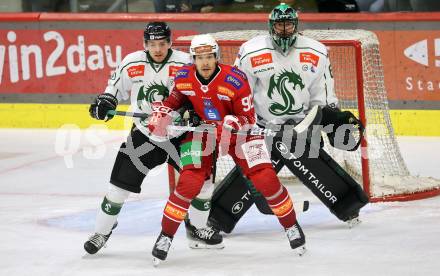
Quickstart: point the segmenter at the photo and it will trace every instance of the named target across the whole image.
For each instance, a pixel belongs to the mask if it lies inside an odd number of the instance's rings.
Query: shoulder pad
[[[173,59],[178,62],[183,62],[181,63],[187,64],[191,63],[191,59],[189,54],[185,52],[173,49]]]
[[[309,48],[314,51],[325,56],[327,55],[327,48],[325,45],[318,41],[303,35],[298,35],[297,43],[296,43],[295,47],[300,48]]]
[[[126,64],[132,62],[141,61],[145,61],[145,55],[146,55],[144,51],[135,51],[137,52],[133,52],[125,56],[121,62],[121,64]]]
[[[232,74],[230,73],[232,72],[227,72],[227,73],[225,76],[224,82],[227,84],[231,85],[233,87],[238,90],[242,87],[245,81],[243,78],[236,76],[238,75]]]

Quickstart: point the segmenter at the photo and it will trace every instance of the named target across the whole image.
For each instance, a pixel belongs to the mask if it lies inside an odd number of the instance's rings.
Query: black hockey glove
[[[328,125],[333,124],[334,125],[333,132],[327,133],[330,143],[334,147],[349,151],[355,151],[359,147],[364,130],[365,129],[361,121],[357,118],[349,111],[342,111],[338,108],[334,108],[327,106],[322,109],[323,114],[321,123],[324,127]],[[358,130],[358,133],[354,133],[357,131],[350,131],[350,129],[345,129],[343,141],[335,141],[335,137],[337,133],[338,128],[345,125],[351,125]],[[355,143],[351,142],[349,141],[355,141]]]
[[[107,93],[98,96],[95,100],[91,105],[89,109],[90,115],[93,118],[100,120],[104,120],[108,121],[114,117],[111,115],[107,115],[108,111],[112,110],[116,110],[117,104],[118,106],[118,101],[116,97],[111,94]]]

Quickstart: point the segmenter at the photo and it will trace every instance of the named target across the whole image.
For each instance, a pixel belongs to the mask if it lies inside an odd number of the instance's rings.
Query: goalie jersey
[[[240,49],[234,65],[247,75],[253,94],[256,112],[258,116],[258,122],[263,125],[270,121],[277,124],[281,124],[290,119],[300,122],[314,105],[326,106],[336,106],[338,101],[334,91],[334,81],[326,47],[322,43],[298,34],[294,45],[286,55],[276,49],[269,34],[255,37],[243,44]]]
[[[190,63],[190,57],[188,53],[170,49],[166,58],[162,63],[155,63],[147,51],[137,51],[130,54],[125,57],[112,75],[104,92],[112,94],[120,101],[131,99],[131,108],[133,112],[140,112],[148,114],[152,113],[151,103],[155,101],[162,101],[166,99],[174,86],[174,77],[178,70],[184,65]],[[145,126],[143,120],[141,125]],[[139,119],[135,119],[136,124]]]

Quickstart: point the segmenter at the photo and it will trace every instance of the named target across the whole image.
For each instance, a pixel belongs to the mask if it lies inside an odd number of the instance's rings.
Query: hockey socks
[[[180,195],[176,191],[171,194],[167,203],[164,209],[162,223],[162,230],[167,236],[173,237],[177,230],[179,226],[185,217],[188,211],[190,204],[190,200],[185,198]]]
[[[105,235],[109,234],[116,222],[121,209],[125,201],[129,197],[130,192],[110,184],[108,192],[101,203],[101,207],[98,211],[95,228],[95,232]]]
[[[205,180],[204,184],[200,192],[191,202],[189,209],[189,219],[191,220],[191,224],[197,228],[203,228],[207,227],[207,223],[209,214],[211,207],[211,199],[214,188],[211,178]]]
[[[277,217],[281,225],[286,229],[291,227],[295,224],[296,220],[296,215],[294,210],[293,203],[285,187],[281,186],[279,192],[270,197],[265,197],[272,211]]]
[[[280,182],[273,169],[262,169],[248,176],[252,182],[257,190],[265,197],[272,211],[277,217],[281,224],[285,228],[289,228],[295,224],[296,220],[296,216],[294,210],[292,201],[286,189]]]

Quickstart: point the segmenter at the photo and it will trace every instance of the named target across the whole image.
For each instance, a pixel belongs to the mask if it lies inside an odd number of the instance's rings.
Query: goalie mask
[[[212,36],[208,34],[202,34],[204,35],[200,35],[194,36],[194,37],[191,42],[190,51],[191,58],[194,59],[194,56],[199,55],[214,53],[218,61],[220,58],[219,46],[215,39]]]
[[[293,46],[296,40],[297,36],[298,19],[297,12],[287,4],[282,3],[273,9],[269,16],[269,31],[273,41],[281,50],[285,53]]]
[[[164,22],[149,22],[145,28],[144,33],[144,40],[145,42],[149,40],[157,40],[166,39],[169,43],[171,40],[171,31],[168,25]]]

